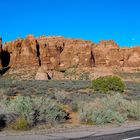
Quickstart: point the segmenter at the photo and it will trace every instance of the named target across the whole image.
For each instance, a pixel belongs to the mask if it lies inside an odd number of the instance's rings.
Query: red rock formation
[[[136,47],[134,47],[127,50],[126,51],[124,54],[124,66],[127,67],[140,67],[140,47],[138,46]]]
[[[14,67],[17,63],[16,62],[20,55],[21,46],[23,39],[16,39],[15,41],[7,42],[5,42],[3,46],[3,50],[9,52],[10,54],[10,61],[9,66],[10,66]]]
[[[66,69],[70,67],[79,67],[77,68],[89,67],[91,68],[95,66],[98,67],[102,66],[109,67],[115,66],[120,67],[140,67],[140,48],[139,46],[130,48],[127,47],[121,48],[112,40],[106,41],[101,41],[97,44],[91,42],[78,39],[65,38],[61,36],[41,36],[37,38],[36,39],[33,35],[29,35],[24,39],[20,38],[14,41],[13,41],[5,43],[4,44],[2,49],[2,44],[0,39],[0,52],[1,54],[2,50],[8,52],[10,55],[10,61],[9,66],[11,66],[11,68],[28,70],[29,71],[33,71],[37,72],[38,70],[38,75],[43,71],[44,75],[48,78],[47,75],[51,75],[52,78],[54,73],[50,74],[50,70],[51,71],[61,68],[59,69]],[[38,79],[39,75],[37,78]]]
[[[0,55],[2,51],[2,38],[0,38]],[[2,68],[1,59],[1,54],[0,57],[0,68]]]
[[[39,67],[39,59],[37,55],[37,42],[33,35],[29,35],[24,39],[20,39],[20,38],[14,41],[9,42],[4,44],[3,46],[3,50],[4,50],[10,53],[11,58],[9,66],[10,65],[12,67],[20,68],[21,67],[28,67],[32,68],[35,67]]]
[[[118,65],[119,67],[119,60],[120,56],[119,51],[119,46],[112,40],[108,40],[110,41],[101,41],[93,47],[94,57],[95,55],[95,61],[96,65],[100,65],[99,66],[101,65],[106,66]]]
[[[119,49],[119,47],[116,43],[111,40],[107,41],[102,41],[97,44],[93,47],[93,50],[95,58],[95,62],[96,66],[100,66],[101,65],[106,66],[110,66],[127,67],[140,67],[140,48],[139,46],[130,48],[128,47],[120,47]]]
[[[92,56],[92,43],[87,41],[84,41],[80,39],[69,39],[62,37],[46,37],[40,36],[42,37],[37,38],[37,40],[39,44],[40,51],[40,55],[41,65],[46,65],[49,70],[54,69],[59,67],[66,68],[72,66],[83,66],[85,67],[94,65],[94,62]]]

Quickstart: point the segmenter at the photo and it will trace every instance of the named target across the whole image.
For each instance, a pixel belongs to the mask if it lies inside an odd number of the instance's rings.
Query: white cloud
[[[131,38],[132,42],[133,41],[137,40],[135,38]]]

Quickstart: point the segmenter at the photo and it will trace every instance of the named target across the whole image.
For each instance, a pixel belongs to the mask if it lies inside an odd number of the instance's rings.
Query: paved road
[[[103,130],[94,131],[96,130],[91,129],[83,131],[71,132],[65,132],[57,133],[42,135],[28,135],[10,136],[0,136],[0,140],[140,140],[140,127],[134,127],[132,128],[117,128],[105,130],[101,129]]]

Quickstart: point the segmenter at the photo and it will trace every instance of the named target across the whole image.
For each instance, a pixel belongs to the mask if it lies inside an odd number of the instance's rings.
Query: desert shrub
[[[54,93],[54,98],[55,98],[57,102],[64,104],[68,104],[72,101],[71,100],[70,96],[67,95],[65,91],[61,91],[55,90]]]
[[[71,106],[71,111],[76,112],[78,112],[78,103],[74,101],[72,103],[71,101],[70,108]]]
[[[118,94],[117,94],[113,96],[108,96],[100,99],[98,98],[95,99],[95,101],[87,104],[85,103],[81,105],[80,104],[79,114],[80,112],[80,117],[79,117],[81,122],[84,123],[100,124],[111,123],[122,123],[130,118],[136,120],[140,120],[140,110],[139,105],[140,107],[140,101],[131,101],[124,99],[122,95]]]
[[[41,97],[37,97],[33,98],[27,96],[23,97],[24,96],[19,96],[14,99],[10,100],[8,100],[6,99],[0,102],[2,109],[3,107],[5,111],[6,109],[6,114],[15,114],[22,118],[26,118],[25,119],[28,123],[31,126],[35,124],[43,122],[48,123],[58,123],[64,121],[67,114],[60,106],[60,105],[53,100]]]
[[[17,92],[15,89],[9,88],[7,91],[6,95],[9,96],[16,96]]]
[[[15,99],[9,100],[6,99],[3,101],[1,103],[7,112],[5,112],[11,114],[13,113],[23,117],[24,118],[25,118],[30,124],[32,120],[33,122],[33,113],[34,115],[33,104],[32,99],[29,97],[17,96]]]
[[[123,92],[125,87],[125,84],[124,83],[119,77],[115,76],[108,76],[104,77],[100,77],[92,81],[92,86],[95,91],[99,91],[104,92],[114,91]]]
[[[122,106],[124,110],[128,110],[127,111],[128,118],[131,118],[136,120],[140,120],[140,101],[136,101],[132,100],[133,101],[128,101],[123,103]]]
[[[9,127],[15,130],[27,130],[29,126],[28,127],[28,123],[26,119],[22,117],[20,117],[16,119],[14,123],[13,121],[12,125],[11,123]]]
[[[90,73],[88,72],[82,72],[84,73],[80,73],[79,78],[79,80],[89,80],[90,78],[89,77]]]
[[[38,122],[54,123],[56,123],[63,122],[64,121],[66,116],[67,116],[67,114],[60,106],[60,104],[59,104],[54,101],[49,99],[45,99],[42,97],[38,98],[36,98],[35,101],[34,105],[36,109],[35,112],[34,117],[35,115],[35,120]]]

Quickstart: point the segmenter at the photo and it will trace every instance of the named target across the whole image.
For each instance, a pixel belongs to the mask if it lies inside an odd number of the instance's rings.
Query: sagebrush
[[[125,121],[130,119],[130,118],[134,120],[140,120],[140,101],[128,100],[123,98],[125,97],[121,96],[123,95],[117,94],[113,96],[109,96],[102,98],[96,98],[94,102],[86,103],[81,104],[79,110],[80,115],[80,119],[81,123],[102,124],[109,123],[122,123]]]
[[[30,126],[35,125],[39,123],[57,123],[65,121],[65,116],[66,118],[67,114],[60,106],[56,101],[49,99],[41,97],[34,97],[22,96],[18,96],[14,99],[10,99],[12,100],[7,99],[3,100],[0,103],[2,109],[5,110],[5,114],[15,114],[15,115],[25,119]]]

